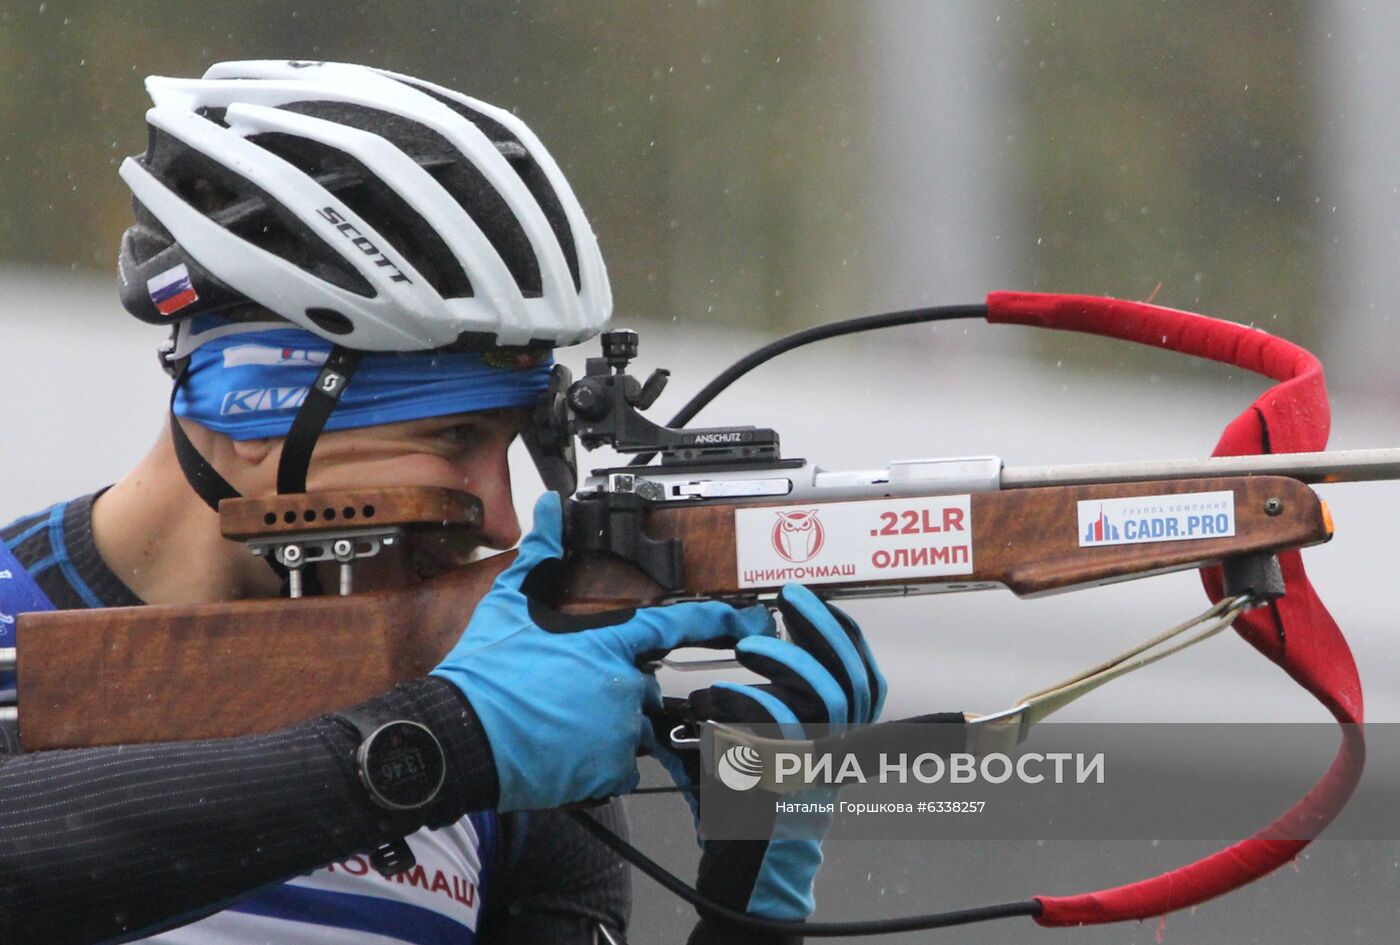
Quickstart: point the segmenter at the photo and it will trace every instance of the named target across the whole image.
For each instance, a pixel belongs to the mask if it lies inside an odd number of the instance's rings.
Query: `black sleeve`
[[[367,850],[425,826],[444,826],[472,810],[494,808],[499,793],[489,747],[471,707],[449,683],[431,677],[405,684],[369,703],[374,708],[428,725],[445,748],[449,770],[443,793],[428,809],[391,816],[370,802],[354,771],[353,757],[359,738],[349,724],[326,716],[266,735],[232,739],[0,755],[0,942],[84,943],[128,940],[205,916],[254,890]]]
[[[631,886],[629,869],[616,855],[591,837],[562,810],[515,815],[503,819],[501,870],[496,885],[487,891],[487,904],[480,935],[481,945],[596,945],[598,925],[605,927],[617,942],[623,942],[631,910]],[[617,798],[587,812],[615,832],[626,836],[627,823],[622,803]]]

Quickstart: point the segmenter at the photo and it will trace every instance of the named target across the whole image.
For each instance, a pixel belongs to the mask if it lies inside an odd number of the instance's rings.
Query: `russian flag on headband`
[[[197,300],[198,296],[193,287],[187,268],[183,263],[163,272],[148,280],[147,285],[149,295],[159,312],[164,315],[172,315]]]

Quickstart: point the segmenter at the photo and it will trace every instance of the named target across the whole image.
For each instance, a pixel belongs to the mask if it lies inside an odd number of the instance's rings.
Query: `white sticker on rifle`
[[[792,581],[814,584],[969,574],[974,570],[970,495],[948,496],[735,509],[735,524],[739,586],[743,588],[773,586]]]
[[[1204,539],[1235,535],[1235,511],[1233,490],[1172,495],[1157,495],[1112,499],[1078,501],[1079,546],[1084,547]]]

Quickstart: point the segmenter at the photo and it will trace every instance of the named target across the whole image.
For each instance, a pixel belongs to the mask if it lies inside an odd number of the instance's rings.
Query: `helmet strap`
[[[240,497],[240,493],[208,462],[189,439],[182,426],[174,408],[176,396],[187,375],[188,359],[184,359],[175,372],[170,405],[170,425],[172,441],[178,462],[187,481],[204,502],[217,512],[219,504],[223,499]]]
[[[299,409],[286,438],[279,464],[277,486],[279,494],[305,493],[307,472],[314,447],[333,409],[358,365],[362,353],[335,345]],[[240,497],[240,493],[210,464],[191,442],[174,412],[175,398],[186,377],[186,362],[178,368],[171,396],[171,436],[177,459],[186,479],[197,494],[216,512],[221,500]]]
[[[315,445],[331,413],[360,362],[361,352],[337,346],[332,348],[315,381],[311,386],[294,419],[283,446],[278,468],[277,489],[279,494],[305,493],[308,468]]]

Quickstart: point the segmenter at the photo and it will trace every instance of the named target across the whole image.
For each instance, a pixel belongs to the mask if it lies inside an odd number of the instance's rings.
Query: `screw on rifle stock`
[[[1282,500],[1277,497],[1270,497],[1265,502],[1263,507],[1266,514],[1270,516],[1276,516],[1282,513],[1284,506]]]

